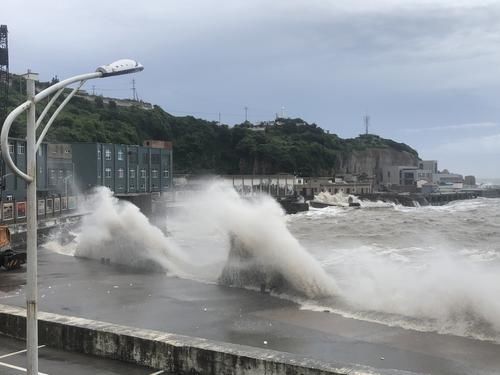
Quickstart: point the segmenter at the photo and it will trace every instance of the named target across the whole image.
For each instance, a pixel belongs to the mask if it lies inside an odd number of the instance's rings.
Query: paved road
[[[497,374],[500,367],[500,345],[463,338],[429,333],[422,333],[344,318],[335,314],[300,310],[297,304],[256,292],[207,284],[165,276],[157,273],[143,273],[116,266],[107,266],[95,261],[73,258],[40,250],[39,255],[39,282],[40,310],[127,325],[291,352],[329,361],[358,363],[381,368],[391,368],[435,374]],[[0,303],[25,307],[24,293],[25,273],[17,272],[0,274]]]
[[[122,362],[86,356],[87,355],[64,352],[45,347],[39,347],[39,375],[57,375],[61,374],[84,375],[121,375],[125,374],[132,375],[150,375],[154,374],[159,375],[158,371],[128,364]],[[0,374],[5,375],[20,375],[26,372],[26,361],[25,342],[0,336]]]

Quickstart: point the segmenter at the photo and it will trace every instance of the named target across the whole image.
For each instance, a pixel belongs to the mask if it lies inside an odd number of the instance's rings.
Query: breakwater
[[[39,312],[39,343],[50,347],[128,362],[177,374],[207,374],[248,375],[252,374],[295,375],[394,374],[411,374],[403,371],[379,370],[363,366],[328,363],[287,353],[263,349],[156,331],[135,328],[81,318],[50,313]],[[26,331],[25,309],[0,304],[0,334],[20,339],[25,339]]]
[[[359,199],[373,202],[378,201],[394,203],[409,207],[424,206],[430,205],[437,206],[446,204],[453,201],[460,200],[473,199],[483,195],[476,191],[465,191],[463,192],[431,193],[430,194],[414,193],[398,193],[380,192],[358,195]]]

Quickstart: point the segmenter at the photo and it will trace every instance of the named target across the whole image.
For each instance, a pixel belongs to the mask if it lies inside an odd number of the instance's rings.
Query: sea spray
[[[367,320],[389,325],[424,331],[429,331],[500,341],[500,250],[500,199],[482,199],[453,202],[444,206],[429,206],[416,208],[400,207],[372,210],[345,211],[324,209],[315,211],[313,215],[293,215],[289,220],[290,229],[319,261],[328,273],[334,276],[339,287],[337,300],[332,303],[328,301],[307,301],[306,307],[321,311],[327,309],[347,317]]]
[[[77,244],[74,255],[77,256],[97,259],[106,258],[116,263],[133,266],[149,266],[154,264],[172,273],[180,275],[190,271],[188,258],[170,238],[166,237],[159,228],[151,224],[146,216],[140,212],[139,208],[131,203],[114,197],[109,189],[101,187],[96,189],[94,194],[90,196],[84,208],[91,213],[83,218],[81,230],[77,237]]]
[[[159,228],[151,224],[134,204],[115,198],[109,189],[103,187],[97,188],[87,201],[83,209],[91,213],[83,218],[81,227],[73,244],[67,245],[62,253],[97,259],[108,258],[114,263],[140,267],[156,265],[172,274],[188,278],[216,282],[229,255],[229,238],[231,234],[241,242],[254,260],[254,264],[262,264],[280,276],[290,288],[281,292],[292,292],[311,298],[330,296],[336,293],[335,281],[323,270],[321,266],[299,243],[288,230],[284,213],[276,201],[267,196],[257,196],[252,199],[244,199],[230,186],[214,181],[208,183],[205,192],[195,192],[183,205],[186,214],[176,218],[168,218],[167,223],[172,236],[167,237]]]
[[[356,311],[355,315],[366,318],[385,321],[392,325],[396,323],[415,329],[429,330],[479,338],[498,339],[500,331],[500,285],[497,271],[480,263],[471,262],[455,252],[444,250],[442,244],[440,249],[436,249],[432,252],[422,251],[416,259],[409,260],[395,252],[391,254],[377,254],[369,247],[362,247],[355,251],[349,251],[350,261],[343,264],[343,270],[338,270],[337,275],[342,281],[341,295],[349,305],[351,311]]]
[[[360,203],[360,200],[356,196],[339,192],[335,194],[331,194],[328,192],[321,192],[314,196],[314,200],[318,202],[338,206],[345,207],[349,207],[349,203],[353,202],[354,203]]]
[[[334,295],[336,291],[335,281],[325,272],[321,266],[300,244],[288,230],[284,212],[274,199],[264,195],[258,195],[250,199],[243,198],[229,186],[219,182],[208,184],[205,192],[197,192],[185,203],[191,213],[189,226],[184,228],[188,234],[202,227],[204,231],[210,231],[212,236],[217,234],[226,238],[226,247],[223,253],[211,247],[211,253],[215,259],[227,259],[229,250],[229,235],[234,236],[258,264],[262,264],[280,275],[293,290],[309,298],[315,298]],[[203,247],[205,242],[201,242],[198,246]],[[170,223],[175,227],[176,223]]]

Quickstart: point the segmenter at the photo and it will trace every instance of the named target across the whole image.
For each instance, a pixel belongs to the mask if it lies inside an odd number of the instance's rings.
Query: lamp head
[[[96,71],[102,73],[102,77],[106,77],[126,74],[138,72],[142,71],[144,69],[143,65],[138,62],[134,60],[128,59],[121,59],[107,65],[103,65],[97,68]]]

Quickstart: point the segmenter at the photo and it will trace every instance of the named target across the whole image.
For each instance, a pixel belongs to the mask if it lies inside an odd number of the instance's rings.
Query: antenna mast
[[[364,118],[365,130],[365,134],[368,135],[369,133],[369,123],[370,119],[369,115],[365,115]]]
[[[139,101],[139,100],[135,84],[135,79],[133,79],[132,82],[132,88],[133,98],[131,98],[135,101]]]

